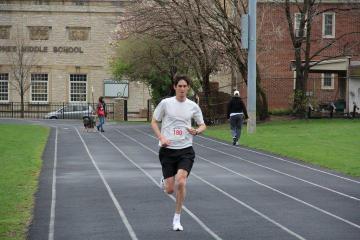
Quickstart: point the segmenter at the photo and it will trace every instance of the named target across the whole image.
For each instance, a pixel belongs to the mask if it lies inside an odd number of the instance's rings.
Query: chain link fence
[[[360,91],[352,88],[348,89],[347,84],[348,79],[344,77],[339,76],[326,79],[319,77],[313,77],[308,79],[306,86],[306,101],[304,105],[307,111],[305,117],[312,118],[360,118]],[[210,90],[208,93],[208,106],[206,101],[205,92],[201,92],[196,96],[191,99],[198,102],[203,112],[205,121],[209,124],[218,124],[226,122],[227,105],[231,98],[234,90],[239,90],[243,102],[247,105],[247,84],[243,81],[236,84],[221,85],[213,81],[210,85]],[[265,93],[268,104],[269,113],[276,115],[287,115],[292,114],[295,84],[294,78],[262,78],[261,83],[262,88]],[[349,99],[348,103],[345,101]]]

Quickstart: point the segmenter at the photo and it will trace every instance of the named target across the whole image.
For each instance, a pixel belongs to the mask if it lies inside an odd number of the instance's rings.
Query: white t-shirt
[[[193,136],[188,132],[187,128],[191,128],[191,120],[193,117],[198,125],[203,124],[204,122],[201,110],[199,106],[194,102],[188,99],[182,102],[178,101],[175,97],[171,97],[162,100],[158,105],[155,110],[153,114],[153,118],[158,122],[162,122],[161,127],[161,133],[172,143],[166,148],[175,149],[181,149],[192,146]],[[161,146],[160,140],[158,145]]]

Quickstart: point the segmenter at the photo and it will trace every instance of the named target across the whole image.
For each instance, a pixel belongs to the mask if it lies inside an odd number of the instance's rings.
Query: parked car
[[[69,104],[55,111],[47,113],[44,118],[51,119],[78,119],[93,118],[96,116],[94,110],[92,106],[88,104]]]

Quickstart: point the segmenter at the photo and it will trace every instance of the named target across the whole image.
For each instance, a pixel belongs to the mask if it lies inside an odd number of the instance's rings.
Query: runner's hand
[[[192,135],[194,136],[198,134],[198,131],[196,129],[192,128],[187,128],[188,132]]]
[[[165,139],[165,136],[161,135],[159,139],[162,147],[166,147],[170,145],[171,144],[170,139],[169,141],[166,137]]]

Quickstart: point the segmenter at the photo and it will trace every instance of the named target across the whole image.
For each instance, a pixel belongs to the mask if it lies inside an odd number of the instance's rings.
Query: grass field
[[[0,206],[0,240],[15,239],[25,239],[25,235],[27,227],[31,219],[34,201],[34,194],[37,188],[38,181],[41,165],[41,158],[47,139],[49,133],[49,129],[40,126],[18,125],[10,125],[0,124]]]
[[[360,121],[356,120],[340,119],[316,119],[312,120],[292,120],[280,121],[280,120],[257,124],[256,133],[251,135],[247,135],[246,126],[244,126],[240,142],[241,145],[263,150],[304,161],[331,169],[353,176],[360,176]],[[229,124],[224,125],[209,127],[204,135],[231,142],[231,137]]]

